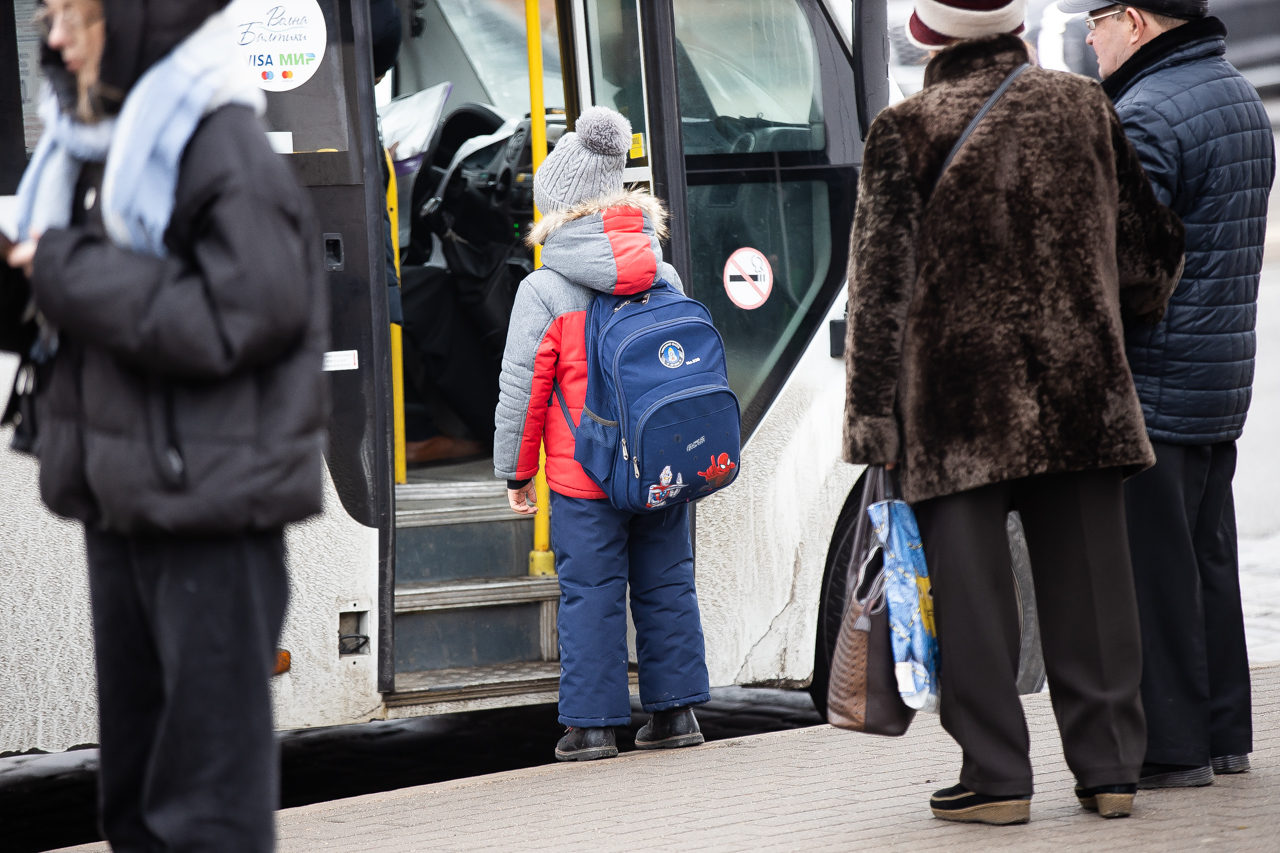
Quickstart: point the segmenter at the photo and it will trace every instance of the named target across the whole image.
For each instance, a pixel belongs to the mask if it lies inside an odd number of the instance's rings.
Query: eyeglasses
[[[36,23],[43,40],[47,42],[54,29],[61,23],[74,31],[99,23],[103,20],[101,4],[92,2],[68,2],[57,12],[47,7],[40,10],[36,16]]]
[[[1087,28],[1091,31],[1095,31],[1098,21],[1108,17],[1124,13],[1127,10],[1123,7],[1119,9],[1097,16],[1086,16],[1085,21]]]

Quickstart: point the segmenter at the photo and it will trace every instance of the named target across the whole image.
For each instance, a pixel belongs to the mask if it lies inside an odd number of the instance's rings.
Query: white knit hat
[[[957,40],[969,39],[1004,33],[1018,33],[1023,32],[1027,6],[1026,0],[915,0],[915,8],[906,29],[907,39],[925,50],[936,50],[947,46]]]
[[[577,119],[574,132],[565,133],[534,174],[534,202],[542,214],[561,212],[581,202],[618,192],[622,189],[624,169],[631,144],[631,125],[626,118],[614,110],[601,106],[593,106],[584,110]]]

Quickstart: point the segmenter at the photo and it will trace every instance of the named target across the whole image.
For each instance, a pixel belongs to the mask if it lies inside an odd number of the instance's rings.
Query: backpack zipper
[[[726,391],[736,398],[728,384],[715,384],[698,386],[675,393],[662,398],[652,404],[637,421],[637,431],[639,432],[649,417],[660,407],[676,400],[707,391]],[[633,457],[634,474],[636,479],[640,479],[639,463],[639,453],[638,448]]]
[[[613,313],[615,314],[624,307],[633,303],[633,300],[627,299],[618,305],[613,309]],[[647,305],[651,294],[650,292],[646,292],[645,296],[635,304]]]

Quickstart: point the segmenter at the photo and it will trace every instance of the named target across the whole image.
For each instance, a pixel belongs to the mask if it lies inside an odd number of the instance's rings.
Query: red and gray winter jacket
[[[643,192],[625,192],[578,205],[567,211],[545,217],[528,236],[530,244],[542,244],[542,267],[525,278],[517,292],[503,359],[494,448],[495,476],[511,481],[527,481],[539,471],[539,444],[545,441],[547,457],[546,473],[551,490],[577,499],[606,497],[574,459],[574,438],[553,395],[553,382],[558,381],[575,422],[581,417],[586,394],[587,369],[584,331],[587,311],[596,293],[626,295],[644,292],[659,278],[683,290],[675,269],[662,261],[659,239],[665,234],[665,212],[658,200]]]

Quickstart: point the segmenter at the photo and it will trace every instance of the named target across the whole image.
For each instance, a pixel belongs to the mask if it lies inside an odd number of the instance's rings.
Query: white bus
[[[290,664],[273,682],[277,726],[297,728],[556,701],[558,679],[555,576],[530,574],[534,523],[511,513],[487,453],[505,314],[531,259],[519,240],[532,218],[529,95],[523,0],[400,0],[405,32],[397,67],[379,88],[383,101],[436,89],[417,105],[449,94],[424,150],[397,163],[404,306],[404,406],[410,441],[438,435],[472,455],[409,469],[405,484],[395,484],[395,398],[386,284],[383,155],[377,134],[367,3],[354,0],[241,0],[236,8],[286,6],[321,22],[328,48],[298,86],[268,93],[267,130],[314,195],[333,308],[333,371],[325,513],[287,531],[292,596],[281,645]],[[733,488],[696,504],[696,571],[712,685],[812,686],[821,707],[849,554],[841,549],[859,469],[839,461],[845,375],[841,355],[846,258],[863,138],[889,92],[884,0],[543,0],[544,78],[551,143],[587,104],[605,104],[626,114],[637,133],[626,180],[651,187],[672,211],[672,238],[664,250],[695,297],[708,305],[727,345],[731,383],[743,404],[742,472]],[[3,449],[0,460],[0,751],[59,750],[96,741],[95,691],[82,535],[78,525],[52,517],[38,499],[35,461]],[[0,81],[19,69],[22,98],[0,97],[0,129],[21,133],[0,146],[36,143],[33,1],[16,0],[17,36],[0,21]],[[758,251],[769,267],[750,294],[732,293],[725,263],[744,247]],[[19,170],[0,170],[0,193],[12,193]],[[16,362],[6,356],[0,374],[6,390]]]

